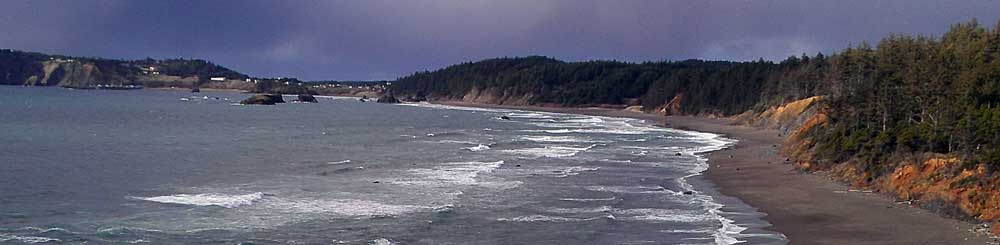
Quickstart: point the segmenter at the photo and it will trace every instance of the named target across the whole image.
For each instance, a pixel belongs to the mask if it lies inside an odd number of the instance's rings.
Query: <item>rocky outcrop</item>
[[[273,94],[258,94],[244,100],[240,102],[240,104],[249,105],[274,105],[278,103],[285,103],[281,95]]]
[[[296,102],[311,103],[316,103],[318,102],[315,96],[308,94],[299,94],[297,97]]]

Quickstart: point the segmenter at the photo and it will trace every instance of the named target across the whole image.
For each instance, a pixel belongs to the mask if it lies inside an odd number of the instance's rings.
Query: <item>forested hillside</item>
[[[682,113],[731,115],[745,111],[762,101],[780,102],[808,97],[820,92],[818,76],[812,73],[816,67],[826,67],[827,58],[820,54],[814,57],[792,57],[780,63],[764,61],[744,62],[708,61],[692,60],[673,62],[653,62],[636,64],[613,61],[564,62],[545,57],[500,58],[456,65],[432,72],[420,72],[400,79],[393,84],[393,91],[401,95],[425,94],[429,99],[450,100],[464,100],[487,103],[506,104],[553,104],[566,106],[617,105],[640,105],[651,111],[680,95]]]
[[[919,200],[936,209],[947,209],[949,213],[990,221],[1000,219],[1000,120],[1000,24],[989,28],[972,21],[954,25],[940,37],[892,34],[873,45],[862,43],[828,56],[821,55],[792,57],[778,63],[765,61],[745,62],[701,61],[660,62],[636,64],[610,61],[564,62],[543,57],[503,58],[456,65],[432,72],[420,72],[400,79],[391,87],[396,94],[426,94],[429,99],[458,100],[481,103],[586,106],[605,104],[640,105],[648,112],[752,117],[756,115],[777,116],[783,106],[793,101],[801,127],[786,129],[792,134],[786,147],[802,168],[813,170],[834,170],[835,174],[854,184],[894,193],[902,199]]]

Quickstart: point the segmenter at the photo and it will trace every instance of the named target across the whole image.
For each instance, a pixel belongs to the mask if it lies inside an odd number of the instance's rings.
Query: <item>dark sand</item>
[[[699,117],[663,117],[658,115],[611,109],[535,107],[489,105],[455,102],[448,102],[443,104],[462,106],[515,109],[606,116],[637,118],[674,128],[722,134],[730,138],[738,139],[739,143],[731,148],[711,153],[709,157],[710,168],[705,174],[708,180],[714,183],[722,194],[735,197],[767,214],[764,218],[775,226],[766,229],[777,231],[786,235],[791,244],[997,244],[985,235],[970,232],[975,228],[974,224],[944,217],[919,208],[897,203],[891,197],[881,194],[855,191],[822,175],[803,173],[794,169],[791,164],[785,164],[776,146],[780,146],[782,140],[777,131],[729,125],[728,120]]]

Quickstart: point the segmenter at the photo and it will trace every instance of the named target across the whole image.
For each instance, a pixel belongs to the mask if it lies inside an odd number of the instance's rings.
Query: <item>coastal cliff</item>
[[[638,63],[609,61],[565,62],[545,57],[500,58],[460,64],[434,71],[420,72],[393,81],[392,90],[401,95],[425,94],[429,100],[458,101],[488,104],[563,107],[591,107],[620,108],[664,115],[691,115],[729,119],[735,124],[775,130],[784,138],[782,153],[802,171],[821,172],[856,187],[887,193],[907,202],[950,216],[995,224],[993,229],[1000,230],[998,182],[1000,166],[1000,67],[1000,23],[990,28],[971,21],[956,24],[939,37],[891,35],[872,45],[865,43],[845,49],[831,55],[793,56],[780,62],[762,61],[736,62],[691,60]]]

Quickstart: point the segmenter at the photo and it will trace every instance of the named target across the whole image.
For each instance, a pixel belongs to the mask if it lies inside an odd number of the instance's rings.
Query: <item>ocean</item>
[[[191,93],[153,90],[115,91],[0,86],[0,243],[279,244],[734,244],[786,244],[783,235],[761,229],[768,226],[759,213],[739,200],[718,194],[699,174],[708,168],[704,154],[730,146],[736,142],[718,135],[656,127],[649,122],[633,119],[510,110],[455,107],[422,103],[393,105],[360,102],[352,98],[322,97],[319,103],[290,103],[273,106],[245,106],[233,104],[249,95],[226,92]]]

